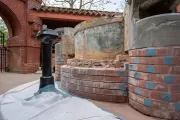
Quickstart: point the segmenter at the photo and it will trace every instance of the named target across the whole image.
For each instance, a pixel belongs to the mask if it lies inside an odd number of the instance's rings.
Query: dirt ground
[[[108,111],[114,114],[116,114],[120,116],[126,120],[159,120],[157,119],[150,117],[144,115],[134,109],[127,104],[112,103],[108,102],[104,102],[92,100],[89,100],[98,106],[99,107],[103,108]],[[37,74],[24,74],[6,73],[0,73],[0,94],[2,94],[11,89],[19,85],[36,80],[40,78],[41,74],[35,73]]]

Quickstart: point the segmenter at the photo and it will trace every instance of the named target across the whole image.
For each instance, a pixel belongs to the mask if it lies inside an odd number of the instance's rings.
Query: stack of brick
[[[61,54],[61,55],[55,57],[55,79],[56,81],[60,81],[61,80],[61,76],[60,67],[65,64],[66,64],[67,60],[68,59],[66,55]]]
[[[65,65],[67,62],[67,60],[73,57],[74,57],[75,52],[74,47],[74,29],[69,27],[65,27],[61,28],[57,28],[56,30],[58,33],[61,39],[59,44],[58,42],[55,46],[55,80],[59,81],[61,80],[60,77],[61,76],[60,73],[60,67],[61,65]]]
[[[153,116],[160,118],[170,119],[174,119],[178,120],[180,117],[180,47],[158,47],[154,48],[147,48],[131,50],[129,52],[130,59],[129,62],[130,62],[129,67],[129,79],[128,83],[129,91],[129,103],[136,109],[143,113],[148,115]]]
[[[61,87],[67,91],[73,94],[77,95],[81,97],[103,101],[120,102],[127,102],[128,96],[127,92],[128,72],[125,68],[93,68],[73,67],[69,66],[63,65],[65,66],[61,66]]]

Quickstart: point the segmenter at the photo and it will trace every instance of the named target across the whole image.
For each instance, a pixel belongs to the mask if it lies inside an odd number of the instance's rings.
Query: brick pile
[[[65,65],[67,62],[68,57],[65,55],[61,54],[61,55],[55,57],[55,80],[57,81],[61,81],[61,71],[60,70],[62,65]]]
[[[75,59],[77,58],[69,59],[67,61],[67,65],[77,67],[81,67],[96,68],[124,68],[124,63],[127,62],[128,62],[128,55],[126,54],[118,54],[120,55],[116,55],[116,59],[114,60],[103,60],[87,59]]]
[[[62,66],[61,67],[61,87],[67,91],[71,93],[85,98],[98,100],[102,101],[121,102],[127,102],[127,96],[128,96],[127,92],[128,72],[125,68],[89,68],[77,67],[73,67],[65,65],[64,65]]]
[[[59,44],[58,42],[55,46],[55,80],[60,81],[60,66],[63,65],[67,64],[67,60],[71,58],[74,58],[75,54],[74,56],[75,52],[74,47],[75,47],[74,42],[74,29],[69,27],[63,27],[61,28],[57,28],[56,30],[58,33],[60,37],[59,41],[61,42]]]
[[[180,47],[159,47],[157,48],[148,48],[132,50],[129,51],[129,57],[130,55],[129,62],[129,79],[128,83],[129,95],[129,103],[136,109],[144,114],[160,118],[170,119],[174,119],[178,120],[180,117]]]

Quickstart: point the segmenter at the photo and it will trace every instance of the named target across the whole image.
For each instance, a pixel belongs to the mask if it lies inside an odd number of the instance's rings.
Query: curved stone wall
[[[176,46],[180,45],[180,39],[179,41],[180,35],[180,19],[180,13],[172,13],[170,14],[163,14],[149,17],[139,20],[135,25],[134,33],[134,37],[132,41],[129,41],[129,49],[133,49],[151,47],[155,47],[172,46]]]
[[[124,33],[123,31],[124,27],[123,18],[121,15],[120,17],[108,18],[100,18],[87,21],[81,23],[75,27],[76,32],[75,33],[75,58],[80,59],[80,58],[87,59],[101,59],[99,60],[107,59],[111,59],[115,58],[116,55],[122,52],[123,52],[124,39],[123,37]]]
[[[124,70],[126,69],[108,68],[90,68],[76,67],[72,67],[64,65],[62,66],[61,67],[61,84],[62,88],[71,93],[85,98],[99,100],[103,101],[120,102],[127,102],[127,92],[128,72]]]
[[[174,47],[176,46],[172,47],[166,47],[148,48],[144,48],[140,49],[132,50],[129,51],[130,60],[129,69],[129,80],[128,84],[129,92],[129,101],[130,105],[144,114],[160,118],[170,119],[172,120],[176,120],[180,118],[180,46]]]

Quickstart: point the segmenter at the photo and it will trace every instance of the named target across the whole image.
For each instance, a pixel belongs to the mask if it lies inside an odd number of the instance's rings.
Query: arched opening
[[[35,36],[36,33],[39,29],[40,24],[41,26],[41,20],[40,18],[35,16],[30,13],[31,10],[29,9],[32,5],[37,4],[39,4],[39,2],[37,3],[37,0],[21,1],[23,0],[0,0],[0,15],[7,27],[9,35],[9,37],[7,41],[8,56],[9,70],[11,72],[16,72],[27,73],[34,72],[38,70],[39,61],[40,45],[38,41],[36,41]]]
[[[15,36],[20,36],[21,30],[21,25],[17,17],[13,11],[6,5],[0,1],[0,15],[7,27],[9,35],[9,38],[11,38]]]
[[[137,7],[139,10],[139,18],[141,19],[152,16],[162,14],[168,13],[172,13],[177,12],[177,9],[176,8],[180,1],[178,0],[153,0],[155,1],[151,0],[152,1],[148,0],[150,1],[146,0],[140,0],[141,3],[139,5],[139,2],[137,2],[138,7]]]
[[[0,46],[6,46],[7,45],[7,41],[9,37],[8,33],[8,29],[5,23],[1,17],[0,15],[0,30],[3,35],[1,36],[0,41]]]
[[[7,72],[11,70],[9,69],[16,67],[14,66],[19,66],[21,62],[22,61],[20,57],[18,59],[16,57],[18,54],[18,52],[16,52],[16,48],[12,48],[11,46],[12,46],[20,40],[23,40],[22,31],[21,25],[18,18],[17,13],[16,14],[14,8],[11,8],[11,6],[5,2],[4,1],[0,1],[0,29],[2,38],[0,48],[0,60],[1,58],[0,65],[0,71],[3,72]],[[18,60],[19,62],[18,64],[17,62]],[[16,62],[16,58],[17,60]]]
[[[7,51],[7,46],[6,48],[8,37],[8,31],[7,27],[4,22],[2,18],[0,16],[0,72],[7,72],[8,70],[8,66]]]

